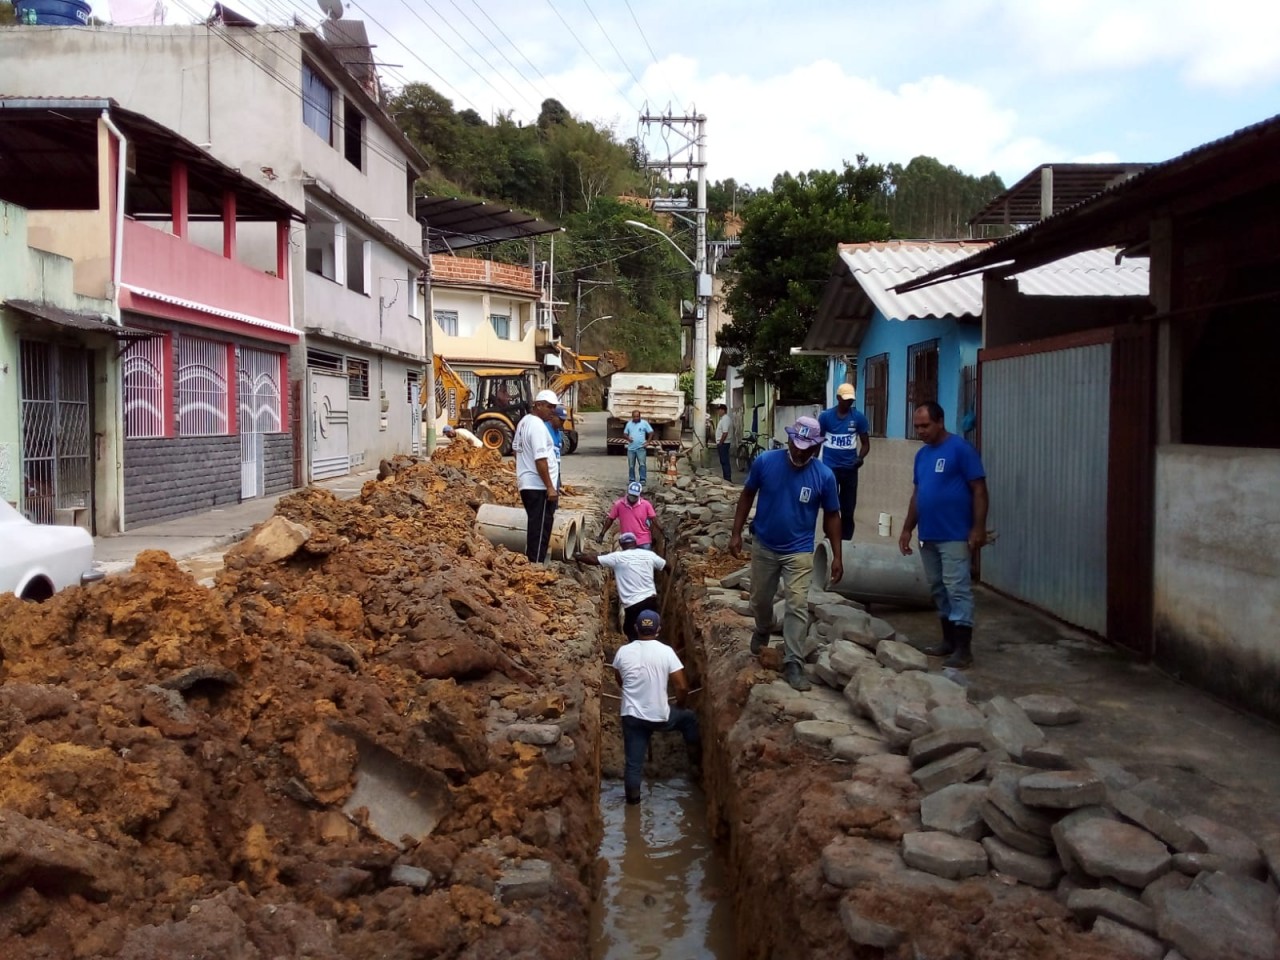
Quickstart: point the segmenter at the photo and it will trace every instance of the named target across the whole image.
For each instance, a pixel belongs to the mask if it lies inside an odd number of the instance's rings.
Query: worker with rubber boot
[[[898,544],[903,555],[912,555],[911,536],[917,528],[923,569],[941,620],[942,644],[924,650],[928,656],[946,657],[945,666],[960,669],[972,666],[972,639],[974,604],[971,581],[971,561],[986,542],[988,494],[983,466],[976,450],[964,438],[946,431],[944,410],[934,401],[918,405],[913,412],[913,425],[917,438],[925,444],[916,454],[914,465],[914,488]]]
[[[637,641],[618,648],[612,663],[621,691],[621,723],[625,755],[624,783],[627,804],[640,804],[644,762],[653,733],[675,730],[682,734],[693,766],[699,766],[701,757],[700,735],[696,714],[686,707],[689,688],[682,664],[672,648],[660,640],[661,618],[655,610],[643,610],[636,620]],[[668,700],[668,682],[675,688],[676,706],[672,707]]]
[[[831,548],[830,578],[837,582],[843,577],[840,506],[834,473],[816,457],[825,437],[816,419],[802,416],[787,431],[787,448],[763,452],[753,461],[737,504],[729,545],[732,555],[741,556],[742,530],[758,494],[759,500],[751,527],[751,605],[755,619],[750,652],[758,655],[768,643],[773,621],[774,599],[780,579],[784,590],[784,677],[793,689],[804,692],[812,686],[803,671],[809,622],[808,597],[812,577],[815,530],[820,509],[823,517],[823,529]]]

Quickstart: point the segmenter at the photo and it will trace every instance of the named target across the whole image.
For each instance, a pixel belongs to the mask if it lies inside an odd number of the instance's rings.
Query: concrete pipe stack
[[[476,517],[477,530],[493,544],[503,546],[512,551],[523,554],[526,548],[527,518],[523,508],[490,504],[481,504]],[[585,532],[585,515],[578,511],[557,511],[551,532],[549,558],[555,560],[570,560],[574,554],[582,549]]]

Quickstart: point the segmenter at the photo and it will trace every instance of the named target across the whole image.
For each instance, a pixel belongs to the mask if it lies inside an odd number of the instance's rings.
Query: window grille
[[[165,392],[164,371],[167,342],[164,337],[153,337],[149,339],[132,342],[122,360],[123,401],[126,439],[156,438],[165,436],[166,431],[164,403]]]
[[[908,348],[907,369],[908,382],[907,389],[906,434],[908,438],[914,437],[913,417],[914,411],[920,404],[931,401],[938,402],[938,340],[935,339],[912,345]]]
[[[281,397],[280,382],[281,359],[279,354],[241,346],[238,350],[237,374],[239,409],[239,433],[276,433],[281,431]]]
[[[228,434],[228,358],[225,344],[180,335],[178,345],[178,395],[179,435],[185,437],[215,436]]]
[[[450,336],[458,336],[459,322],[459,315],[457,311],[443,310],[435,310],[434,315],[435,321],[440,327],[443,333]]]
[[[420,379],[420,373],[416,370],[409,370],[406,374],[406,403],[413,404],[417,401],[418,395],[418,390]]]
[[[346,361],[346,371],[348,378],[348,393],[350,398],[359,399],[370,399],[369,361],[348,357]]]
[[[869,423],[871,436],[886,437],[887,428],[888,368],[888,354],[881,354],[867,359],[864,370],[864,393],[865,413]]]
[[[344,360],[342,355],[316,349],[307,349],[307,365],[310,368],[340,373],[345,371]]]

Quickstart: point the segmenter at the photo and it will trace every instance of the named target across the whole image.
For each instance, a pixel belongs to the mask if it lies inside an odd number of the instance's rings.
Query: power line
[[[544,82],[557,99],[562,99],[553,84],[525,54],[520,46],[514,43],[501,27],[484,9],[477,0],[472,0],[473,4],[497,31],[502,38],[522,57]]]
[[[615,54],[633,80],[647,99],[652,99],[614,43],[598,17],[594,12],[587,0],[581,0]]]
[[[517,96],[524,100],[529,106],[534,107],[533,103],[504,76],[495,68],[491,62],[464,37],[450,21],[447,17],[442,16],[429,0],[420,0],[423,4],[437,16],[466,45],[469,50],[482,60],[487,67],[497,76],[501,77]]]
[[[604,77],[612,79],[609,74],[596,59],[589,49],[578,36],[567,21],[554,5],[553,0],[546,0],[547,4],[559,19],[569,33]],[[631,109],[638,110],[623,90],[614,83],[616,90]]]
[[[480,28],[460,6],[455,0],[448,0],[451,4],[476,32],[487,39],[490,45],[506,62],[525,81],[538,97],[542,98],[542,94],[538,91],[536,86],[522,70],[507,56],[506,52],[489,38],[484,30]]]
[[[629,1],[623,0],[649,52],[654,65],[658,68],[673,95],[675,105],[684,110],[679,98],[662,68],[650,43]]]

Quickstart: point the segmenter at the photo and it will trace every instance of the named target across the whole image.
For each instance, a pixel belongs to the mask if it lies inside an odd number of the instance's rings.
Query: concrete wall
[[[503,294],[442,287],[432,284],[433,349],[450,360],[481,362],[496,366],[506,362],[536,364],[535,333],[536,319],[532,302]],[[434,319],[435,311],[453,311],[458,313],[458,336],[448,336]],[[495,314],[511,316],[510,339],[498,338],[488,317]]]
[[[900,533],[912,492],[914,459],[916,452],[922,445],[918,441],[872,438],[870,452],[859,473],[858,503],[855,512],[855,540],[894,543]],[[888,538],[880,538],[877,531],[880,513],[890,514],[892,527]]]
[[[1277,639],[1277,613],[1280,609],[1280,497],[1276,496],[1280,467],[1280,450],[1161,445],[1156,456],[1155,577],[1154,610],[1156,662],[1165,669],[1224,698],[1273,719],[1280,720],[1280,643]]]
[[[963,413],[958,410],[962,368],[976,363],[977,351],[981,343],[981,327],[975,323],[961,323],[953,318],[936,318],[890,321],[877,311],[858,350],[857,407],[865,413],[866,361],[881,354],[888,354],[889,362],[886,437],[893,439],[911,439],[914,435],[906,405],[908,349],[912,345],[934,339],[939,341],[939,402],[946,412],[948,428],[955,430]]]

